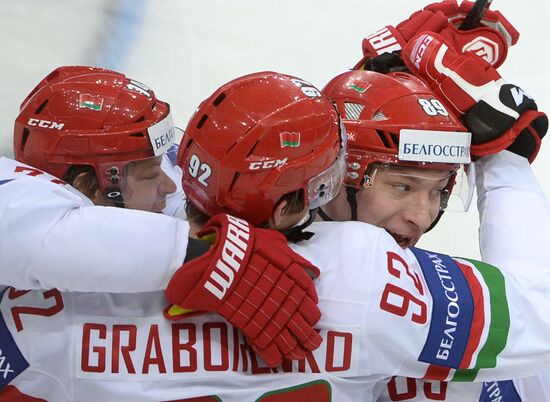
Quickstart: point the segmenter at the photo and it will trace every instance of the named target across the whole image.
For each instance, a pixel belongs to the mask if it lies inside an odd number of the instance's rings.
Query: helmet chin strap
[[[325,221],[333,221],[333,219],[328,216],[322,209],[323,208],[319,208],[318,211],[319,216]]]
[[[357,221],[357,200],[356,196],[357,190],[351,187],[346,187],[347,200],[350,207],[351,213],[351,221]]]
[[[346,187],[346,198],[350,208],[351,214],[351,221],[357,221],[357,200],[356,196],[357,190],[351,187]],[[333,219],[326,214],[326,212],[319,208],[319,216],[325,221],[333,221]]]
[[[441,218],[444,212],[445,211],[440,211],[437,217],[436,218],[428,228],[429,229],[426,229],[424,233],[426,233],[433,229],[437,224]]]
[[[292,242],[297,243],[304,240],[308,240],[315,234],[312,232],[304,231],[304,229],[311,225],[315,219],[319,208],[317,208],[309,211],[309,215],[306,219],[294,226],[290,228],[280,231],[286,236],[287,240]]]

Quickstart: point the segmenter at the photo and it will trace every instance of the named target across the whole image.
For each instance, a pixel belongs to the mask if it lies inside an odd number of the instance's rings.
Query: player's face
[[[384,228],[396,241],[403,248],[413,246],[430,226],[439,214],[441,194],[449,182],[449,171],[398,167],[394,166],[390,168],[377,169],[372,186],[358,191],[357,196],[357,206],[358,220]]]
[[[176,185],[166,174],[161,168],[162,156],[153,158],[129,163],[125,168],[125,181],[122,187],[122,197],[127,208],[136,209],[154,212],[162,212],[166,205],[166,199],[167,195],[176,191]]]

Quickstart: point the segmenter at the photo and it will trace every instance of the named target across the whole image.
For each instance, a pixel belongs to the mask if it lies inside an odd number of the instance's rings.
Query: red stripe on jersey
[[[15,402],[13,401],[22,402],[48,402],[44,399],[36,398],[23,393],[17,388],[11,385],[8,385],[0,391],[0,402]]]
[[[423,378],[423,379],[430,380],[435,380],[446,381],[448,377],[451,370],[451,368],[432,364],[430,364]]]
[[[477,349],[480,343],[483,330],[485,323],[484,298],[482,288],[471,267],[455,260],[457,264],[462,271],[469,285],[474,303],[474,310],[469,340],[461,362],[458,368],[465,369],[470,366],[474,353]]]

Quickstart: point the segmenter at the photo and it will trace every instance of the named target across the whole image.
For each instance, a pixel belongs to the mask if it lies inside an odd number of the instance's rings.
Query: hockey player
[[[459,106],[459,116],[469,109],[464,120],[478,129],[476,133],[484,135],[475,137],[472,153],[478,156],[506,148],[532,161],[536,155],[547,123],[534,109],[534,105],[518,87],[504,85],[499,76],[491,75],[478,63],[458,58],[455,52],[450,56],[452,68],[442,61],[436,72],[427,68],[420,75],[434,86],[451,106]],[[393,42],[395,50],[400,50],[415,33],[424,30],[437,32],[443,37],[437,36],[438,41],[445,39],[446,46],[464,51],[471,51],[483,57],[489,63],[500,65],[506,56],[508,46],[515,43],[519,34],[499,12],[487,11],[480,27],[472,31],[457,30],[473,3],[463,2],[459,8],[453,0],[428,6],[394,28],[389,26],[365,39],[363,43],[365,58],[359,63],[362,67],[391,70],[405,64],[401,59],[382,54],[385,50],[379,47],[380,34],[384,33],[386,43]],[[423,381],[396,377],[391,379],[380,401],[424,401],[435,400],[460,401],[491,401],[547,400],[550,395],[545,388],[546,371],[533,378],[512,381],[492,382],[479,385]],[[360,134],[367,134],[381,125],[369,120],[367,116],[363,130],[359,121],[350,122],[356,127],[360,138],[357,142],[358,150],[374,159],[380,158],[380,151],[385,152],[376,135],[361,139]],[[497,104],[495,96],[490,102],[491,94],[500,93],[500,97],[515,109],[519,108],[524,116],[514,129],[499,137],[494,133],[502,133],[502,121],[511,121],[510,110],[505,108],[505,114],[498,114],[488,106]],[[395,227],[391,228],[383,211],[363,205],[359,219],[381,225],[396,236]],[[423,207],[408,194],[408,207],[401,208],[401,213],[415,211],[414,217],[404,226],[422,233],[418,224]],[[333,87],[330,91],[338,97],[342,113],[346,103],[362,103],[349,91],[336,94]],[[413,71],[417,71],[420,60],[429,58],[418,51],[413,53],[416,58],[407,60],[407,64]],[[503,159],[500,168],[504,173],[516,163],[513,156],[508,156],[513,162]],[[483,120],[492,120],[491,124],[479,131],[479,114],[489,112]],[[482,52],[480,45],[483,41],[492,43],[496,47],[489,52]],[[424,222],[438,223],[427,211],[423,210]],[[354,191],[349,187],[348,196],[352,201],[358,199],[356,186]],[[460,80],[476,84],[466,87],[452,82]],[[350,207],[340,209],[341,214],[349,215],[349,208],[359,208],[350,203]],[[428,43],[419,41],[415,45],[424,52]],[[375,192],[376,184],[369,190],[359,190],[359,192]],[[471,108],[474,103],[480,100],[481,107]],[[334,205],[330,207],[338,218],[337,210]],[[520,101],[513,102],[507,92]],[[350,143],[350,154],[354,152],[354,145]],[[395,163],[410,164],[396,159]],[[386,105],[386,110],[391,109],[391,105]],[[488,41],[489,36],[496,41]]]
[[[322,92],[334,100],[342,116],[348,135],[348,158],[345,188],[333,201],[323,208],[322,215],[344,220],[352,218],[384,228],[402,246],[412,246],[429,227],[433,227],[442,213],[449,204],[467,205],[470,191],[462,191],[467,197],[455,197],[457,187],[467,190],[468,186],[460,185],[469,182],[470,176],[461,176],[466,179],[461,182],[459,164],[434,163],[435,155],[424,155],[416,151],[416,159],[411,161],[406,152],[407,141],[414,132],[408,131],[412,128],[419,130],[418,135],[425,130],[440,130],[445,128],[441,116],[448,113],[447,108],[436,100],[427,87],[414,76],[404,73],[392,73],[384,75],[368,71],[352,71],[340,75],[328,83]],[[445,383],[437,380],[423,381],[410,378],[394,377],[389,382],[379,401],[409,400],[414,401],[444,400],[460,402],[477,401],[484,395],[504,396],[517,392],[509,382],[471,383]],[[507,159],[500,155],[500,169],[504,173],[513,167],[515,155],[510,155],[511,162],[504,163]],[[446,146],[453,147],[456,143],[449,142]]]
[[[439,35],[428,32],[415,36],[404,50],[405,61],[409,69],[424,79],[437,90],[456,113],[463,116],[463,120],[476,129],[480,135],[472,145],[472,153],[482,156],[500,149],[506,149],[513,153],[525,158],[522,162],[510,160],[500,166],[501,174],[506,174],[514,164],[532,162],[538,153],[540,142],[546,131],[548,124],[546,117],[536,110],[536,106],[530,97],[519,88],[504,82],[498,73],[477,58],[470,55],[461,55],[454,51],[453,47]],[[423,397],[421,389],[438,388],[439,400],[456,401],[487,401],[496,400],[507,401],[536,400],[547,400],[550,396],[545,385],[549,372],[546,370],[535,377],[510,381],[490,382],[478,387],[453,384],[419,384],[409,379],[405,385],[402,379],[393,379],[388,388],[387,398],[380,400],[411,400],[418,401],[431,399],[425,392]],[[487,241],[481,232],[481,251],[485,260],[491,262],[493,250],[487,251]],[[501,216],[513,216],[515,210],[512,203],[500,209]],[[514,126],[503,135],[497,135],[508,122],[515,119],[520,115]],[[480,213],[487,213],[486,200],[481,197],[478,202]],[[495,219],[493,229],[501,224]],[[534,330],[536,323],[525,332]],[[521,186],[511,182],[509,186]],[[420,56],[419,49],[425,46]],[[487,120],[489,124],[479,123]],[[514,155],[508,158],[518,158]]]
[[[189,229],[187,222],[156,214],[146,213],[132,209],[159,212],[182,196],[160,165],[170,165],[165,157],[173,142],[175,131],[169,106],[144,85],[113,71],[90,67],[60,67],[43,79],[24,101],[15,125],[14,152],[18,161],[0,157],[0,181],[1,283],[20,289],[48,289],[129,293],[164,290],[173,272],[185,268],[184,262],[206,251],[208,247],[187,238]],[[279,343],[281,335],[297,349],[283,354],[275,341],[255,350],[267,361],[276,366],[283,356],[290,358],[303,358],[304,350],[318,346],[321,339],[312,329],[320,314],[313,284],[304,267],[314,276],[318,270],[287,247],[281,239],[276,257],[264,252],[265,248],[273,249],[276,239],[265,231],[257,234],[249,258],[264,258],[268,267],[287,281],[286,291],[302,289],[300,305],[288,306],[291,319],[274,320],[280,332],[274,331],[273,338]],[[273,308],[286,302],[287,295],[266,293],[264,298],[240,292],[239,297],[252,298],[257,311],[240,311],[244,306],[234,305],[241,318],[235,325],[248,333],[244,326],[273,313]],[[255,275],[246,259],[235,281]],[[293,331],[299,331],[302,341],[297,341]],[[223,301],[236,296],[230,290]],[[249,338],[250,344],[256,347],[255,338]],[[92,204],[123,207],[96,207]],[[217,247],[223,247],[222,238]]]

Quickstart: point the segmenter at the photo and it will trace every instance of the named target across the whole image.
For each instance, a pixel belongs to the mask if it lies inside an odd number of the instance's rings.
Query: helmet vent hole
[[[344,105],[345,112],[346,114],[346,118],[352,120],[358,120],[360,115],[364,108],[364,105],[359,104],[355,103],[349,103],[345,102]]]
[[[133,137],[145,137],[145,134],[142,132],[138,132],[136,133],[132,133],[128,136]]]
[[[393,133],[390,133],[391,139],[393,140],[395,148],[396,146],[396,149],[399,145],[399,136]]]
[[[233,188],[237,181],[240,175],[241,174],[237,172],[234,176],[230,186],[229,189],[230,192],[233,191]]]
[[[133,122],[137,123],[140,122],[145,121],[145,116],[142,116],[140,117]]]
[[[213,101],[213,105],[216,107],[220,105],[221,103],[226,97],[225,93],[222,93]]]
[[[249,157],[254,151],[259,142],[259,141],[258,139],[248,152],[246,156],[247,157]]]
[[[35,114],[40,114],[43,110],[47,104],[49,100],[47,99],[35,110]]]
[[[196,127],[198,129],[202,128],[202,127],[208,118],[208,115],[204,114],[199,121]]]
[[[185,146],[185,149],[189,149],[191,146],[193,142],[193,139],[190,139]]]
[[[380,138],[386,148],[392,148],[390,143],[384,132],[380,130],[376,130],[376,132]]]
[[[22,152],[25,148],[26,143],[30,132],[27,128],[24,128],[22,137],[21,146],[21,150]]]

